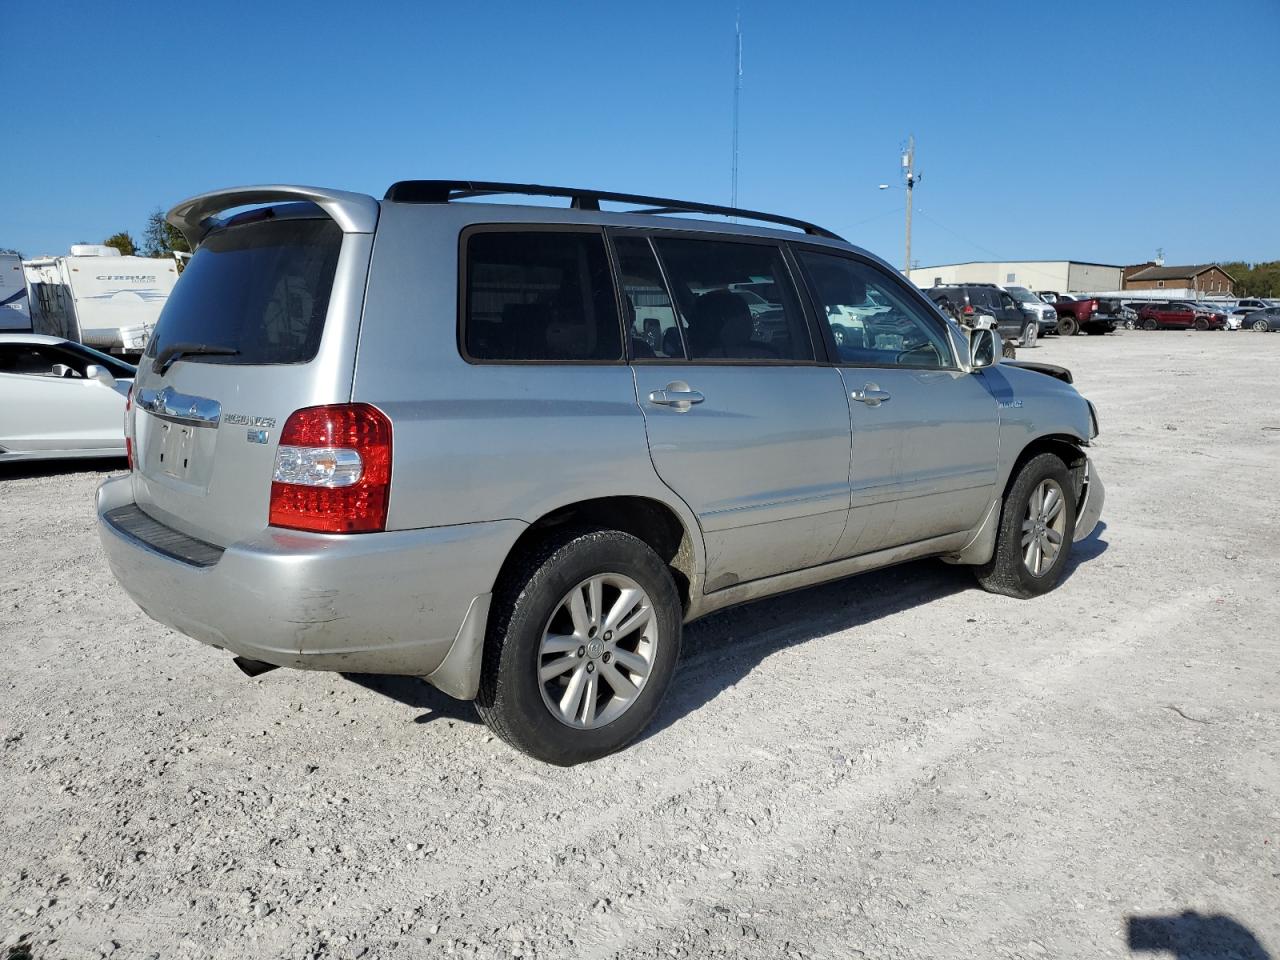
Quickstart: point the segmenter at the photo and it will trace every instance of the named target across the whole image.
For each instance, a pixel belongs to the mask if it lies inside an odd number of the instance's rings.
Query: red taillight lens
[[[288,418],[281,433],[271,491],[269,522],[272,526],[317,532],[340,533],[376,532],[385,529],[391,476],[391,422],[380,410],[368,404],[340,404],[299,409]]]
[[[134,468],[134,459],[132,429],[132,399],[136,384],[136,380],[130,387],[126,395],[126,403],[124,417],[124,424],[125,446],[128,468],[131,473]]]
[[[963,310],[964,315],[968,316],[973,315],[974,309],[972,305],[966,304]]]

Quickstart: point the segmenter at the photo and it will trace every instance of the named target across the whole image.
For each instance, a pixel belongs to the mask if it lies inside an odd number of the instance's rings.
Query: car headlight
[[[1089,439],[1092,440],[1098,436],[1100,432],[1099,422],[1095,406],[1091,401],[1087,401],[1090,417],[1090,434]]]

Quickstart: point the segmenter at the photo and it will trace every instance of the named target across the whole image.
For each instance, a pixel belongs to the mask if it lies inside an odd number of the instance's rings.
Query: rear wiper
[[[163,375],[172,364],[182,357],[199,355],[212,356],[230,356],[239,355],[240,351],[235,348],[223,345],[191,342],[180,342],[171,344],[160,351],[153,361],[153,372]]]

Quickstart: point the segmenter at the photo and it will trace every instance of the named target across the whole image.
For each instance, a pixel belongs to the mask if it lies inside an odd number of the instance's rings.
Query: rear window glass
[[[307,362],[316,356],[322,334],[343,235],[336,222],[326,218],[261,221],[228,228],[209,235],[195,252],[164,307],[146,354],[152,358],[175,344],[205,345],[237,351],[230,355],[184,355],[184,361],[229,364],[285,364]]]
[[[472,233],[466,244],[466,311],[463,342],[469,359],[485,361],[619,361],[623,353],[617,304],[602,234],[551,231]]]

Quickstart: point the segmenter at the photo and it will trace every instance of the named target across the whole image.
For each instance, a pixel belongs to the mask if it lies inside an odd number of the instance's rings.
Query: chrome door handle
[[[648,396],[649,402],[660,405],[676,406],[688,404],[695,404],[703,402],[705,398],[703,394],[698,391],[690,389],[684,390],[668,389],[651,391]]]
[[[854,390],[851,394],[851,399],[855,401],[864,403],[870,406],[877,406],[881,403],[891,399],[891,395],[886,391],[881,390],[871,385],[867,385],[866,387],[860,390]]]

